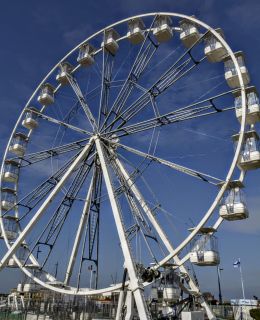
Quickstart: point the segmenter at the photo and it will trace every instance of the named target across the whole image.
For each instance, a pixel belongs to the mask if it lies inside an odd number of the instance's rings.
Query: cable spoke
[[[102,178],[102,174],[100,166],[96,165],[93,175],[94,178],[92,187],[91,194],[88,212],[85,213],[89,215],[86,221],[86,223],[81,227],[85,226],[85,229],[83,243],[81,254],[79,267],[77,279],[77,289],[80,285],[81,274],[82,268],[84,261],[89,261],[94,262],[96,267],[95,278],[95,287],[96,289],[98,284],[99,262],[99,219],[101,199]],[[93,253],[95,248],[96,252],[94,257]],[[85,249],[88,244],[88,251]]]
[[[194,64],[187,69],[186,68],[193,60],[189,58],[182,64],[180,68],[178,67],[170,72],[164,77],[159,80],[154,86],[149,89],[139,98],[126,109],[113,123],[120,121],[120,123],[117,128],[121,128],[130,120],[144,109],[147,105],[152,104],[154,107],[154,102],[157,96],[158,96],[166,90],[181,78],[197,66],[199,64]],[[205,57],[199,61],[201,62],[206,58]]]
[[[76,150],[82,149],[85,145],[89,139],[88,137],[87,139],[83,139],[66,144],[46,150],[41,151],[33,153],[27,154],[23,156],[11,158],[11,160],[20,160],[20,167],[25,167],[32,164],[48,159],[52,157],[58,156],[64,153],[70,152]]]
[[[151,26],[147,31],[146,35],[141,46],[131,69],[121,89],[110,110],[101,128],[101,130],[106,126],[111,117],[117,117],[123,108],[127,100],[139,79],[144,72],[159,46],[159,44],[154,43],[150,36],[150,33],[154,24],[156,17],[155,17],[152,22]]]
[[[84,261],[89,261],[94,262],[96,267],[95,278],[95,287],[97,290],[98,280],[99,264],[98,260],[99,256],[99,218],[101,198],[102,179],[102,175],[101,170],[99,165],[96,165],[94,175],[93,187],[91,191],[91,199],[88,216],[88,221],[85,225],[85,230],[82,249],[81,254],[79,268],[77,278],[77,288],[79,288],[81,278],[82,268]],[[94,246],[96,242],[96,255],[97,256],[93,257]],[[88,242],[88,251],[86,254],[86,246]],[[91,288],[91,281],[90,286]]]
[[[54,189],[68,169],[79,155],[80,155],[81,149],[78,153],[71,158],[59,169],[53,174],[49,177],[43,182],[26,195],[20,200],[12,206],[9,210],[5,211],[3,215],[1,216],[5,216],[9,212],[17,207],[17,206],[26,209],[26,212],[22,215],[20,215],[19,221],[26,217],[32,210],[32,209],[36,207],[38,203],[40,203],[46,196],[49,193]],[[89,158],[91,158],[91,151],[90,149]]]
[[[104,45],[102,50],[103,54],[102,78],[102,82],[100,100],[99,110],[98,123],[98,127],[100,127],[102,116],[105,117],[108,115],[108,109],[109,93],[111,85],[113,67],[114,65],[114,55],[109,52],[106,52],[105,47]]]
[[[46,120],[55,124],[57,124],[73,130],[81,133],[86,134],[90,136],[92,135],[91,132],[85,130],[72,125],[64,122],[60,120],[54,118],[43,114],[43,113],[40,112],[35,110],[35,109],[26,108],[25,111],[29,111],[35,114],[40,118]]]
[[[64,197],[54,215],[56,217],[53,220],[45,239],[40,241],[36,244],[43,244],[49,246],[51,249],[42,264],[42,268],[46,264],[52,252],[54,246],[71,209],[72,206],[75,201],[77,196],[91,169],[93,164],[93,160],[89,165],[86,161],[78,171],[70,186],[70,187]]]
[[[122,148],[126,150],[142,157],[153,161],[167,166],[175,170],[194,177],[214,185],[218,185],[221,181],[222,183],[224,181],[220,179],[199,171],[194,170],[180,165],[149,154],[143,152],[138,150],[119,143],[117,145]]]
[[[71,75],[70,74],[66,74],[66,76],[69,82],[79,101],[79,102],[83,109],[92,127],[93,131],[97,132],[97,125],[92,113],[88,105],[80,88],[78,84],[76,79]]]
[[[135,228],[137,225],[138,229],[136,231],[142,232],[141,233],[144,241],[151,256],[153,260],[157,263],[157,260],[155,254],[148,241],[148,238],[154,240],[159,246],[159,243],[156,236],[152,231],[152,229],[148,222],[142,213],[136,202],[128,184],[121,172],[116,164],[115,159],[113,159],[113,162],[111,162],[114,171],[120,182],[124,187],[124,194],[128,202],[133,217],[136,223]],[[125,232],[128,234],[128,238],[129,236],[129,232],[127,231]]]
[[[164,92],[176,82],[199,65],[203,61],[207,58],[204,56],[198,61],[194,59],[191,53],[192,48],[200,42],[203,41],[202,40],[208,32],[207,32],[199,38],[188,50],[184,52],[178,60],[174,62],[172,66],[165,71],[153,85],[134,102],[122,112],[116,115],[115,119],[106,127],[102,130],[105,131],[109,128],[111,128],[117,123],[119,128],[123,126],[126,122],[130,120],[151,102],[150,97],[155,98]],[[184,59],[188,54],[189,58],[185,60]]]
[[[188,120],[205,116],[212,115],[218,113],[218,111],[212,110],[214,111],[204,112],[210,110],[211,110],[211,104],[207,106],[201,107],[194,110],[190,112],[186,112],[183,115],[161,116],[158,118],[151,119],[151,121],[147,120],[147,122],[145,123],[141,123],[120,129],[111,132],[123,132],[117,136],[120,137],[131,134],[151,129],[169,124]],[[227,107],[222,109],[222,111],[227,111],[234,110],[234,107]]]
[[[64,283],[66,285],[69,283],[75,263],[83,231],[84,227],[89,224],[89,214],[90,210],[91,200],[93,189],[94,178],[95,172],[94,172],[88,191],[83,209],[79,224],[72,249],[69,261],[66,272]]]
[[[158,107],[153,104],[154,110],[156,117],[131,125],[116,129],[109,133],[116,133],[119,137],[143,131],[152,129],[156,127],[164,126],[170,124],[179,122],[210,115],[217,113],[234,110],[235,106],[229,107],[230,106],[224,107],[216,106],[215,101],[216,99],[234,92],[238,89],[222,93],[217,95],[191,104],[162,115],[158,115]]]
[[[153,210],[151,210],[149,206],[135,184],[131,179],[131,178],[126,170],[115,154],[115,161],[117,165],[119,170],[124,178],[135,198],[142,208],[147,217],[165,246],[170,253],[175,250],[164,231],[161,227],[155,215]],[[188,292],[189,294],[191,289],[194,293],[194,291],[199,293],[199,289],[195,282],[194,282],[192,278],[188,277],[187,276],[186,281],[189,287]],[[174,263],[180,266],[179,269],[184,275],[188,275],[188,272],[184,266],[184,265],[180,264],[180,258],[176,255],[173,259]]]
[[[56,242],[73,204],[76,199],[77,195],[86,179],[91,169],[93,164],[93,160],[89,165],[86,160],[78,169],[76,174],[68,190],[64,196],[60,204],[57,209],[54,213],[50,218],[46,226],[38,238],[31,250],[24,264],[26,264],[29,257],[38,245],[44,245],[49,247],[50,249],[41,266],[43,268],[50,256],[54,246]]]
[[[8,261],[20,246],[25,239],[25,238],[31,231],[34,226],[38,221],[44,213],[54,199],[57,194],[61,189],[66,181],[80,164],[88,158],[90,152],[93,146],[93,139],[91,139],[89,143],[84,148],[77,157],[68,168],[64,175],[61,177],[60,181],[56,184],[54,188],[45,200],[41,205],[35,214],[19,235],[15,241],[4,256],[0,263],[0,268],[4,267]]]

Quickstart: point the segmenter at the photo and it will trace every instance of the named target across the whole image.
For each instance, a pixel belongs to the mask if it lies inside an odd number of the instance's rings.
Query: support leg
[[[106,186],[115,221],[125,261],[125,266],[128,271],[130,286],[134,296],[138,312],[140,319],[145,320],[151,319],[146,303],[143,292],[143,287],[141,282],[139,281],[134,261],[128,241],[125,233],[123,220],[122,218],[121,211],[114,193],[113,186],[107,165],[107,158],[103,149],[102,144],[98,136],[95,141],[100,162]]]
[[[126,307],[127,311],[126,313],[125,320],[132,320],[133,316],[134,304],[133,295],[131,290],[128,290],[126,300]]]
[[[71,254],[66,273],[64,284],[66,285],[68,284],[71,277],[72,273],[79,247],[83,231],[84,228],[89,219],[89,213],[91,202],[92,192],[94,180],[94,175],[93,177],[90,184],[86,199],[80,220],[79,226],[77,230],[77,233],[74,242]]]
[[[116,163],[124,178],[129,188],[133,193],[137,200],[140,204],[154,228],[163,242],[169,252],[175,251],[173,247],[157,220],[153,213],[147,204],[144,198],[134,183],[131,179],[128,173],[119,159],[118,159],[114,153]],[[183,273],[188,275],[189,277],[188,283],[190,287],[190,294],[200,297],[201,304],[205,309],[207,313],[209,319],[212,320],[216,319],[216,318],[212,311],[200,292],[199,289],[193,280],[189,275],[184,265],[180,265],[181,260],[176,255],[173,259],[176,264],[179,265],[179,270]],[[111,153],[113,152],[111,149]]]

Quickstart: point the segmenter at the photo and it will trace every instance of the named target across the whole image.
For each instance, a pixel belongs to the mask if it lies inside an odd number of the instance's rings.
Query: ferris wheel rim
[[[158,268],[160,267],[179,253],[182,249],[185,246],[193,239],[200,229],[207,221],[217,206],[223,195],[226,189],[235,169],[242,146],[245,131],[246,109],[246,103],[245,88],[241,72],[237,61],[233,52],[225,40],[213,29],[208,25],[201,21],[193,17],[177,13],[165,12],[154,12],[145,14],[137,15],[123,19],[106,27],[91,35],[75,47],[56,64],[41,82],[32,94],[20,115],[11,135],[4,154],[1,170],[0,184],[3,181],[1,181],[4,168],[4,162],[7,156],[9,146],[13,136],[23,116],[26,109],[30,104],[34,96],[35,96],[42,85],[58,67],[63,62],[82,45],[98,35],[103,33],[106,29],[114,27],[135,18],[139,18],[151,16],[164,15],[190,20],[198,24],[211,32],[221,43],[225,47],[235,66],[239,80],[242,100],[242,117],[237,148],[225,180],[225,184],[223,185],[210,208],[192,233],[171,253],[168,256],[158,263]],[[95,290],[91,290],[91,292],[69,292],[66,290],[55,288],[56,291],[63,293],[86,295],[98,294],[98,293],[114,291],[120,288],[121,284],[111,287]],[[53,286],[49,285],[34,277],[21,263],[14,255],[17,264],[27,275],[35,279],[33,280],[49,289],[54,289]],[[8,249],[10,248],[9,240],[5,233],[2,215],[0,215],[0,220],[1,228],[3,231],[3,236]],[[245,171],[241,170],[240,180],[243,181]],[[219,217],[217,224],[217,228],[219,227],[223,219]],[[56,90],[59,90],[60,85],[57,86]],[[1,200],[1,194],[0,196],[0,202]]]

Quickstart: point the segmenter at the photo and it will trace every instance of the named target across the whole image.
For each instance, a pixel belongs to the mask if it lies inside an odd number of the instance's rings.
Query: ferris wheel
[[[217,266],[220,260],[215,233],[224,220],[231,221],[247,219],[248,211],[242,194],[243,182],[246,171],[260,167],[259,137],[254,126],[260,118],[259,100],[255,87],[249,85],[250,80],[243,52],[233,52],[225,40],[221,29],[214,29],[196,18],[176,13],[149,13],[121,20],[95,33],[78,45],[54,66],[33,93],[18,119],[7,145],[1,169],[1,235],[8,249],[0,263],[0,267],[18,267],[38,285],[61,293],[85,296],[120,291],[116,319],[121,319],[121,312],[127,297],[129,313],[134,299],[140,319],[151,319],[144,295],[144,288],[159,277],[163,268],[173,269],[185,282],[181,289],[198,298],[212,320],[214,316],[201,294],[199,288],[187,269],[189,263],[198,266]],[[111,274],[115,269],[123,279],[110,286],[104,275]],[[193,225],[187,230],[187,221],[192,221]],[[56,262],[59,266],[59,272],[53,267]]]

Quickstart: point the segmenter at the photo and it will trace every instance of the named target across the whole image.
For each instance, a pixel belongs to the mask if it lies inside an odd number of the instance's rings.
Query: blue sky
[[[9,136],[19,114],[34,89],[52,66],[72,48],[81,41],[92,33],[109,24],[135,14],[160,11],[176,12],[194,15],[212,26],[222,28],[228,42],[234,50],[242,50],[246,53],[247,63],[253,84],[260,89],[260,81],[258,75],[260,70],[259,59],[260,44],[258,35],[260,31],[259,19],[260,5],[258,1],[218,1],[202,0],[190,1],[186,0],[177,2],[171,1],[87,1],[48,1],[42,3],[33,1],[19,2],[11,2],[2,4],[0,15],[1,36],[2,42],[0,53],[1,62],[1,76],[0,97],[2,114],[0,128],[0,152],[3,152]],[[219,234],[223,273],[222,271],[223,293],[224,297],[231,298],[239,298],[241,294],[238,270],[234,270],[232,266],[233,260],[240,257],[242,261],[245,281],[246,295],[249,299],[253,295],[260,295],[260,257],[258,248],[260,244],[259,191],[259,172],[248,172],[246,179],[246,193],[251,217],[247,221],[230,224],[225,223]],[[216,269],[197,270],[202,290],[217,292]],[[0,291],[8,290],[20,277],[16,271],[5,270],[0,273]],[[189,158],[182,159],[182,154],[187,153],[188,149],[183,148],[178,155],[175,154],[176,163],[179,156],[180,163],[187,165],[191,163]],[[158,196],[167,198],[171,196],[169,190],[157,188]],[[223,132],[219,133],[219,139],[227,139],[230,132],[226,128],[222,128]],[[216,140],[215,147],[221,152],[222,144]],[[188,195],[192,201],[197,201],[196,197]],[[185,190],[185,182],[179,186]],[[183,194],[182,202],[188,196]],[[217,171],[217,163],[213,162],[214,166]],[[186,130],[194,130],[193,126]],[[195,126],[197,133],[199,128]],[[190,209],[188,204],[186,210]]]

